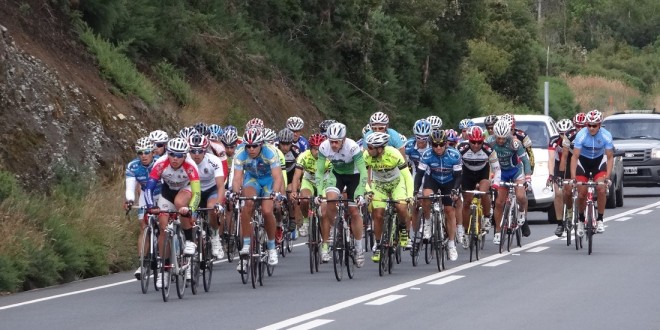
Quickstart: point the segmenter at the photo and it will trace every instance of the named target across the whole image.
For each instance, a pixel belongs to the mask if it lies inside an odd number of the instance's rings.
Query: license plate
[[[638,174],[637,167],[624,167],[624,174]]]

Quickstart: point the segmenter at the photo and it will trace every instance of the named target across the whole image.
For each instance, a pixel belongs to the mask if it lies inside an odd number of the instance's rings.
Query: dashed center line
[[[534,252],[532,253],[540,252],[549,248],[550,247],[544,246],[541,246],[537,247],[527,250],[527,252]]]
[[[334,321],[335,320],[321,319],[317,319],[306,323],[301,324],[295,327],[290,328],[287,330],[306,330],[315,328],[320,326]]]
[[[386,304],[387,303],[397,300],[406,296],[407,295],[390,295],[365,303],[365,305],[377,305],[377,306]]]
[[[621,222],[626,221],[630,219],[632,219],[632,217],[623,217],[619,218],[613,221]]]
[[[643,215],[653,212],[653,210],[643,210],[641,211],[640,211],[636,214]]]
[[[509,262],[512,260],[498,260],[482,265],[484,267],[495,267]]]
[[[448,283],[462,278],[466,276],[456,275],[451,275],[446,277],[445,277],[438,280],[427,283],[427,284],[434,285],[440,285]]]

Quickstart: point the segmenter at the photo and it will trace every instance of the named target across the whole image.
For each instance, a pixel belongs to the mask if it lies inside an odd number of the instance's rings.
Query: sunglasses
[[[193,149],[189,152],[192,154],[203,154],[207,151],[203,149]]]
[[[319,147],[311,147],[310,150],[314,151],[318,151],[319,149]]]
[[[151,154],[151,151],[149,150],[145,150],[147,151],[137,151],[137,155],[141,156],[143,155],[147,155]]]
[[[432,143],[432,145],[434,148],[439,147],[444,147],[446,146],[446,142],[441,142],[443,143]]]
[[[341,143],[342,140],[329,140],[330,144],[337,144]]]
[[[225,148],[233,149],[236,148],[236,144],[233,144],[229,145],[225,145]]]
[[[376,131],[385,131],[387,128],[384,126],[373,126],[372,125],[371,130]]]
[[[416,138],[415,136],[416,140],[427,140],[428,138],[429,137],[421,136],[416,136]]]
[[[257,144],[249,144],[244,146],[246,147],[244,148],[249,149],[255,149],[261,145]]]
[[[483,141],[468,141],[472,144],[476,144],[474,145],[483,144]]]
[[[369,149],[367,150],[372,150],[377,149],[380,147],[371,146],[366,147]]]
[[[186,154],[184,153],[180,153],[170,152],[167,154],[171,157],[176,158],[185,158],[186,156]]]
[[[494,126],[486,126],[486,129],[490,129],[489,130],[494,128]]]
[[[595,128],[599,127],[599,124],[588,124],[587,126],[591,128]]]
[[[166,144],[164,143],[155,143],[155,145],[158,149],[159,148],[165,147]]]

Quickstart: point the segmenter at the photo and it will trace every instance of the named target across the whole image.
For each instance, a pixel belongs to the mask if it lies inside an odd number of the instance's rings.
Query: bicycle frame
[[[507,187],[508,189],[508,194],[506,199],[500,224],[500,237],[499,252],[502,253],[504,242],[504,238],[506,233],[507,247],[507,252],[510,252],[510,249],[513,237],[515,235],[517,246],[521,248],[521,239],[522,233],[517,221],[519,214],[517,199],[515,191],[515,187],[525,187],[525,184],[510,182],[500,182],[500,186]]]

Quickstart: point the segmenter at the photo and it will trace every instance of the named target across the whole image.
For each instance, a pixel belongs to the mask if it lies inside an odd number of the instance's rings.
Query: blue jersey
[[[580,149],[580,155],[590,159],[594,159],[602,156],[606,150],[613,150],[613,140],[610,132],[601,127],[595,135],[590,135],[588,127],[583,127],[577,134],[574,140],[574,148]]]
[[[401,140],[401,136],[396,130],[389,128],[387,130],[387,134],[388,134],[390,138],[389,139],[388,145],[397,148],[395,149],[399,149],[404,146],[405,142]],[[362,146],[363,150],[367,148],[367,144],[366,142],[369,135],[373,133],[373,131],[368,131],[365,135],[363,139]]]
[[[139,157],[134,159],[130,162],[128,164],[124,175],[128,178],[134,178],[140,186],[141,191],[144,192],[145,191],[147,182],[152,168],[155,162],[158,160],[159,156],[155,155],[152,161],[149,165],[145,166],[140,161]],[[157,195],[160,194],[161,186],[159,183],[153,190],[153,195]]]
[[[266,144],[261,145],[261,152],[254,158],[250,158],[247,150],[243,146],[237,151],[232,164],[235,170],[243,170],[245,174],[257,178],[272,177],[271,172],[273,168],[276,168],[281,166],[279,155],[274,146]]]
[[[415,169],[418,166],[424,152],[430,149],[430,142],[427,142],[427,146],[424,148],[418,148],[416,142],[416,137],[412,137],[407,140],[405,147],[405,153],[407,156],[409,161],[413,162]]]
[[[496,144],[496,136],[492,135],[486,138],[485,143],[489,145],[496,152],[501,170],[506,171],[516,168],[522,168],[525,174],[531,174],[531,165],[525,149],[522,143],[516,138],[512,136],[508,136],[502,145]]]
[[[450,148],[446,148],[446,151],[440,156],[431,149],[426,150],[422,155],[418,168],[436,181],[442,184],[446,184],[452,182],[454,179],[454,172],[458,172],[462,171],[462,159],[460,154],[456,149]]]
[[[292,144],[292,148],[297,148],[298,150],[298,154],[299,154],[309,149],[310,147],[309,143],[307,139],[301,135],[297,141],[296,141]]]

